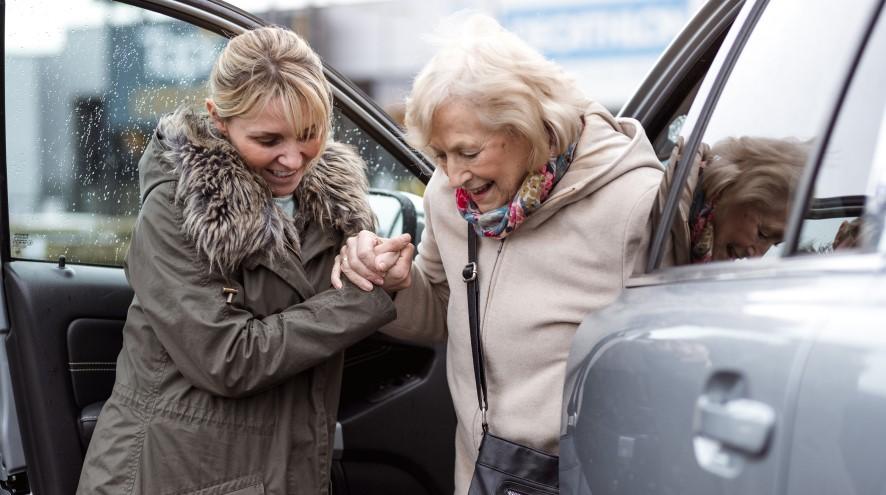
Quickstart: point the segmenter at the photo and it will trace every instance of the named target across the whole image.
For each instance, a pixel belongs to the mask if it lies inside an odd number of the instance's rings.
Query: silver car
[[[886,21],[881,0],[749,0],[709,2],[668,50],[623,113],[641,119],[674,180],[662,188],[648,265],[611,306],[586,318],[577,334],[570,356],[563,405],[561,484],[564,494],[886,494],[886,263],[883,224],[886,211]],[[809,144],[810,154],[790,203],[783,242],[756,258],[673,266],[674,232],[681,228],[680,201],[700,148],[726,138],[744,136],[799,139]],[[857,228],[849,243],[843,241],[847,226]]]

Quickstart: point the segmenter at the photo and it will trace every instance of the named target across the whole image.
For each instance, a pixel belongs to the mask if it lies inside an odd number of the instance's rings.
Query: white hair
[[[514,34],[506,30],[490,16],[462,12],[445,19],[432,38],[432,42],[439,47],[438,51],[414,79],[411,95],[407,98],[405,119],[408,138],[415,148],[426,150],[434,131],[432,123],[435,110],[450,101],[461,100],[476,108],[477,116],[483,125],[494,131],[507,130],[529,140],[531,150],[526,166],[531,169],[566,151],[567,147],[578,139],[582,125],[580,119],[590,102],[571,77],[558,65],[544,57]]]

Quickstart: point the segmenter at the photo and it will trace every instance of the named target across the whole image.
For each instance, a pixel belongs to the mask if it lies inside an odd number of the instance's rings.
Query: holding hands
[[[371,231],[363,230],[358,235],[348,238],[335,260],[331,276],[332,285],[339,290],[342,286],[341,274],[343,274],[353,283],[364,290],[371,291],[374,285],[380,286],[389,292],[394,292],[411,286],[411,266],[415,248],[408,233],[388,239],[380,237]]]

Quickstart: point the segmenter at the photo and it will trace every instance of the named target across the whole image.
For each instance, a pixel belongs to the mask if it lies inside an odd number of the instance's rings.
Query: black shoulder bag
[[[477,263],[478,237],[472,226],[468,223],[468,248],[469,262],[462,271],[463,279],[467,285],[468,306],[474,371],[479,404],[482,420],[483,435],[468,495],[559,495],[558,466],[559,457],[512,442],[489,433],[486,415],[488,407],[485,371],[479,324],[479,295]]]

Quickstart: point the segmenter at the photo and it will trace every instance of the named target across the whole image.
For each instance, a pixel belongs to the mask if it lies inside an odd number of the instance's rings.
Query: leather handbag
[[[477,261],[478,237],[472,226],[468,223],[468,263],[462,271],[463,280],[467,284],[468,306],[474,372],[478,398],[482,421],[483,435],[468,495],[559,495],[559,457],[501,438],[490,433],[486,415],[488,409],[486,380],[482,346],[480,337],[478,308],[479,304],[478,269]]]

